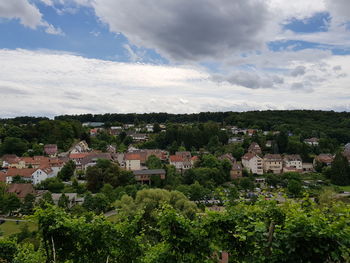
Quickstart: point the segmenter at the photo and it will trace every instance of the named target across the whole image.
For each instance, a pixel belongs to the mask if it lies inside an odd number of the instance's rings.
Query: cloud
[[[337,20],[342,20],[349,21],[350,19],[350,1],[348,0],[326,0],[327,7],[328,7],[334,19],[335,18]]]
[[[10,19],[19,19],[21,24],[32,29],[35,29],[39,27],[43,27],[46,33],[50,34],[59,35],[64,35],[63,31],[59,28],[55,27],[44,20],[43,21],[42,15],[40,11],[37,7],[26,0],[12,0],[8,1],[0,1],[0,17]],[[52,2],[48,0],[41,0],[48,5],[52,5]]]
[[[295,77],[304,75],[306,72],[306,67],[304,66],[298,66],[292,70],[290,74],[291,74],[291,76]]]
[[[336,78],[339,73],[332,70],[336,66],[340,66],[344,72],[350,71],[350,62],[349,56],[335,56],[325,59],[323,67],[328,70],[322,72],[317,65],[305,64],[309,71],[296,82],[292,76],[276,73],[237,71],[227,77],[221,75],[221,81],[212,78],[210,72],[201,68],[190,66],[175,66],[153,65],[137,63],[122,63],[85,58],[77,55],[61,52],[17,50],[0,50],[0,92],[4,98],[1,102],[0,107],[1,117],[6,117],[22,115],[43,115],[52,116],[60,114],[96,113],[117,112],[159,112],[182,113],[205,111],[287,109],[303,108],[308,109],[318,109],[343,108],[347,107],[346,102],[337,97],[350,97],[348,86],[350,77]],[[317,78],[324,77],[324,81],[316,82]],[[315,77],[307,78],[310,74]]]
[[[264,42],[265,33],[269,19],[269,14],[266,3],[260,0],[219,0],[215,1],[209,0],[178,0],[174,1],[168,0],[161,1],[155,0],[142,1],[134,0],[99,0],[92,3],[97,16],[109,26],[110,30],[117,33],[121,32],[130,40],[133,45],[154,49],[162,55],[173,60],[186,61],[198,61],[222,58],[228,54],[261,48]]]
[[[0,17],[11,19],[15,18],[20,20],[21,24],[28,27],[34,29],[38,26],[42,25],[42,15],[37,7],[32,4],[31,4],[26,0],[11,0],[9,1],[1,1],[0,4]]]
[[[276,88],[276,84],[283,84],[284,82],[283,78],[275,75],[274,76],[266,75],[262,75],[255,72],[241,71],[237,71],[239,72],[234,72],[233,74],[226,76],[218,75],[214,75],[213,79],[216,81],[220,82],[224,82],[225,81],[232,84],[237,85],[251,89],[268,88],[272,89]]]

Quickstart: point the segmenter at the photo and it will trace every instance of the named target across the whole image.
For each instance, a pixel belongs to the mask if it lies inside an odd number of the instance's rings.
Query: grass
[[[350,192],[350,185],[346,186],[339,186],[339,188],[343,191]]]
[[[0,232],[4,234],[0,237],[7,237],[20,232],[21,230],[21,226],[28,224],[29,230],[29,231],[33,231],[37,230],[37,227],[35,223],[29,222],[19,222],[18,224],[14,221],[6,221],[6,222],[0,225]]]

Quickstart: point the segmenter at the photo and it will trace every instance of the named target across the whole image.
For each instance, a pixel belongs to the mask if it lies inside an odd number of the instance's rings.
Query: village
[[[96,165],[99,160],[107,160],[118,165],[121,169],[132,172],[135,180],[138,184],[151,186],[154,178],[165,180],[167,176],[167,170],[162,167],[155,169],[147,168],[147,161],[152,156],[161,161],[163,165],[172,165],[179,174],[183,175],[186,171],[196,167],[196,163],[202,156],[210,153],[205,150],[189,152],[183,149],[171,153],[164,149],[140,149],[136,146],[147,141],[154,132],[154,124],[148,124],[141,128],[130,124],[115,127],[103,128],[103,123],[83,123],[83,125],[89,132],[92,139],[102,133],[107,133],[111,136],[118,136],[124,131],[132,140],[125,152],[119,152],[114,145],[107,145],[104,151],[93,149],[84,141],[77,142],[66,152],[60,151],[56,144],[48,144],[43,146],[43,155],[22,157],[11,154],[0,156],[1,164],[0,181],[8,185],[7,192],[16,194],[22,201],[28,193],[35,195],[38,200],[47,190],[36,188],[46,180],[57,177],[62,168],[70,161],[74,163],[75,167],[74,177],[78,178],[78,175],[84,175],[87,169]],[[220,160],[227,160],[230,164],[230,180],[238,180],[249,175],[254,178],[255,183],[260,187],[265,184],[265,175],[270,174],[280,175],[286,173],[310,174],[320,171],[319,167],[330,167],[336,155],[328,153],[322,153],[315,155],[312,162],[304,162],[299,154],[272,154],[273,140],[266,140],[262,148],[257,142],[252,142],[238,161],[231,153],[225,153],[216,157]],[[280,132],[264,132],[253,129],[240,129],[234,126],[230,126],[221,129],[229,134],[227,143],[233,145],[240,144],[248,138],[255,136],[258,132],[265,135],[269,133],[278,134]],[[83,203],[84,197],[76,193],[64,193],[69,196],[70,206]],[[311,147],[317,147],[319,142],[318,138],[305,139],[303,143]],[[350,142],[344,146],[343,154],[350,162]],[[52,196],[56,204],[62,194],[57,193]],[[157,125],[160,133],[165,132],[166,125]],[[78,182],[85,183],[84,177],[80,176]],[[306,187],[309,182],[304,180]],[[73,182],[69,181],[64,184],[70,184]]]

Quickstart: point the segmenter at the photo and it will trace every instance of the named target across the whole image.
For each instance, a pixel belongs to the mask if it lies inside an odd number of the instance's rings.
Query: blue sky
[[[209,0],[178,0],[161,2],[154,0],[114,0],[0,0],[0,63],[4,69],[0,78],[0,90],[9,103],[0,107],[5,117],[25,114],[50,116],[67,113],[100,112],[147,112],[151,111],[192,112],[211,110],[239,110],[308,108],[319,109],[350,110],[350,106],[338,98],[340,94],[348,97],[348,57],[350,53],[349,15],[350,1],[313,0],[301,1],[271,0],[270,2],[257,0],[238,0],[235,5],[229,0],[219,0],[214,4]],[[68,79],[69,72],[58,80],[54,73],[66,70],[65,62],[75,66],[71,72],[75,79]],[[55,89],[55,98],[48,97],[47,89]],[[22,75],[27,77],[21,81],[9,76]],[[35,98],[48,102],[39,107]],[[15,108],[11,102],[19,100],[23,103]],[[38,68],[33,73],[32,64],[34,59]],[[101,67],[109,69],[110,73],[101,72]],[[81,99],[89,100],[91,106],[87,106]],[[116,104],[110,99],[117,94],[121,95],[115,98]],[[337,97],[331,94],[335,91],[339,93]],[[107,96],[110,102],[103,103]]]

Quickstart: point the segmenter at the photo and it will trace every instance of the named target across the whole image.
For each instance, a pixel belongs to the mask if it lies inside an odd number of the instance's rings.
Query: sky
[[[230,111],[306,109],[350,111],[350,0],[133,0],[0,0],[0,117],[31,116],[44,116],[51,117],[64,114],[101,113],[134,113],[154,112],[187,113],[207,111]]]

